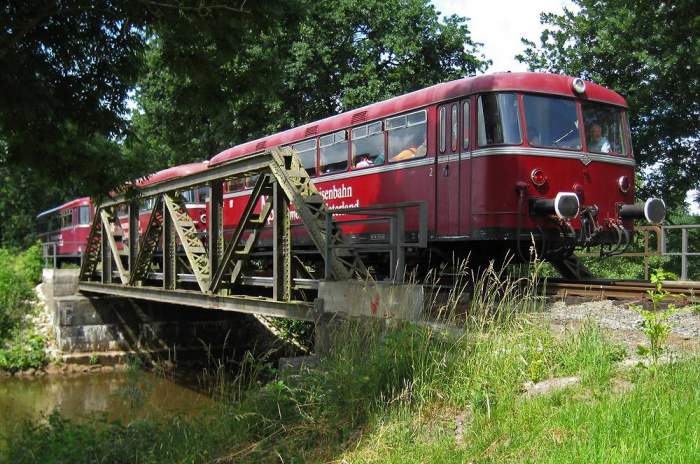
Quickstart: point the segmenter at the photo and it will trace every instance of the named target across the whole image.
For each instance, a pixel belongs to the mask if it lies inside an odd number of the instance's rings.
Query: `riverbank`
[[[677,351],[663,364],[633,364],[624,361],[636,353],[593,321],[584,320],[574,328],[554,333],[542,320],[542,313],[514,311],[511,317],[464,326],[459,333],[406,323],[387,328],[383,323],[344,323],[336,332],[332,351],[316,366],[283,372],[249,358],[240,363],[237,375],[212,371],[210,392],[215,401],[194,418],[178,414],[116,422],[103,420],[77,421],[56,415],[15,432],[5,455],[9,462],[336,462],[356,463],[375,462],[691,462],[700,456],[700,444],[696,417],[700,402],[696,386],[700,380],[700,364],[695,351]]]

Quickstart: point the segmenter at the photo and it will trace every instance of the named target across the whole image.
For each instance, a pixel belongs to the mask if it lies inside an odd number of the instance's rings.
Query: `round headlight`
[[[618,178],[618,185],[619,189],[622,193],[626,193],[629,191],[630,187],[630,182],[628,177],[626,176],[622,176]]]
[[[584,93],[586,89],[586,85],[583,79],[579,78],[574,78],[572,81],[572,87],[574,91],[578,94],[582,94]]]
[[[200,221],[202,224],[206,224],[207,218],[206,214],[201,214],[200,219]]]

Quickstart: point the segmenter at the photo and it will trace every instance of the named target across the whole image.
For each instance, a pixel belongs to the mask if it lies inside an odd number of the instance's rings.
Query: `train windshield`
[[[524,95],[523,100],[527,126],[527,136],[529,145],[555,148],[576,149],[581,149],[581,139],[578,125],[578,119],[575,101],[562,98],[533,95]]]
[[[623,113],[621,109],[613,106],[598,103],[584,102],[582,105],[582,110],[587,144],[589,152],[600,153],[609,153],[626,154],[624,139],[624,134]]]

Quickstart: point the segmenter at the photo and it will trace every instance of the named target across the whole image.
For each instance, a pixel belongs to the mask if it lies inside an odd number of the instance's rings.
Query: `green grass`
[[[520,462],[555,463],[627,463],[698,462],[700,458],[700,431],[699,427],[700,393],[696,386],[700,380],[700,363],[696,358],[665,367],[655,373],[648,371],[638,376],[630,393],[613,393],[605,382],[542,398],[526,400],[521,398],[504,408],[496,408],[490,417],[477,414],[460,447],[454,441],[454,422],[448,414],[440,420],[422,418],[411,411],[400,410],[379,419],[356,450],[345,454],[346,461],[354,463],[467,462],[499,463]]]
[[[626,351],[590,322],[557,338],[529,316],[540,307],[536,294],[513,283],[508,276],[489,271],[484,276],[474,276],[476,290],[465,313],[453,312],[462,295],[459,290],[446,302],[435,302],[437,312],[463,324],[460,334],[410,323],[346,322],[334,329],[332,348],[317,368],[296,372],[276,372],[248,357],[235,378],[215,371],[217,406],[195,417],[168,417],[140,420],[125,424],[101,420],[71,421],[54,414],[46,423],[30,423],[7,440],[6,460],[13,463],[46,462],[138,462],[142,463],[203,462],[283,463],[322,462],[480,462],[692,462],[698,450],[698,428],[700,360],[692,358],[667,366],[621,372],[618,366]],[[580,385],[542,397],[528,399],[522,394],[526,383],[572,374],[581,377]],[[617,393],[613,387],[621,377],[635,386],[630,393]],[[454,427],[459,416],[464,423],[464,433],[457,438]]]

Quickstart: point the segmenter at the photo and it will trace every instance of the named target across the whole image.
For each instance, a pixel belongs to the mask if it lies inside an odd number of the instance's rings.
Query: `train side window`
[[[182,196],[184,198],[187,203],[193,203],[194,201],[194,190],[191,189],[180,193]]]
[[[68,227],[72,225],[72,209],[70,209],[61,214],[61,227]]]
[[[395,162],[414,158],[425,157],[427,150],[427,145],[426,136],[427,126],[426,111],[422,110],[409,114],[387,119],[386,125],[388,136],[388,144],[389,162]]]
[[[256,175],[247,176],[245,179],[245,184],[246,188],[250,188],[250,189],[254,188],[254,187],[258,180],[260,176],[260,174],[254,174]]]
[[[351,136],[351,145],[353,165],[355,169],[381,165],[383,165],[385,160],[384,145],[384,135],[382,122],[376,122],[352,129]]]
[[[348,165],[348,151],[347,132],[343,130],[324,136],[320,137],[319,141],[320,151],[320,156],[319,167],[322,174],[326,174],[345,171]]]
[[[469,149],[470,127],[470,108],[469,101],[463,101],[463,123],[462,127],[463,133],[463,149],[467,150]]]
[[[492,94],[481,95],[478,100],[478,142],[479,146],[499,144],[520,144],[522,141],[517,96],[512,93],[496,93]]]
[[[314,176],[316,173],[316,139],[311,139],[292,145],[292,147],[297,153],[303,165],[310,176]]]
[[[199,203],[205,203],[208,201],[209,195],[209,187],[198,187],[196,191],[196,197],[197,195],[196,202]]]
[[[451,106],[451,149],[454,153],[457,149],[458,145],[458,107],[456,103]]]
[[[444,153],[446,146],[446,107],[442,106],[439,110],[439,149],[440,153]]]
[[[228,180],[225,185],[228,192],[234,192],[243,190],[245,187],[245,177],[237,177]]]
[[[79,224],[83,225],[88,224],[90,224],[90,207],[88,206],[80,206],[79,211]]]
[[[152,211],[155,205],[155,201],[156,201],[154,197],[149,198],[145,199],[142,205],[141,211]]]

